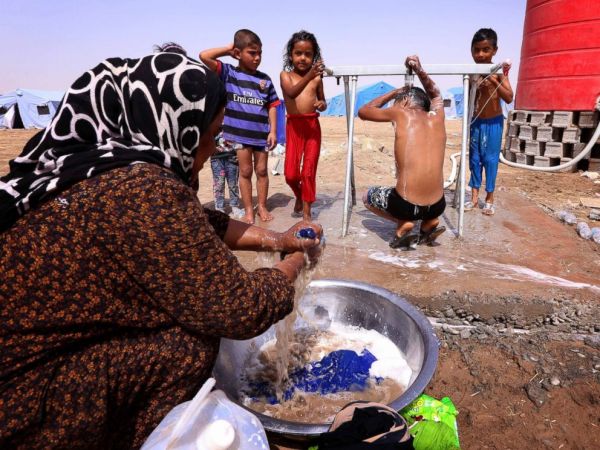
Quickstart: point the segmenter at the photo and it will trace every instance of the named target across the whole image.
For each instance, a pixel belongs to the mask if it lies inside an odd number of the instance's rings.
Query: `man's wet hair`
[[[181,54],[182,55],[187,56],[187,53],[185,49],[180,45],[174,42],[166,42],[168,43],[164,43],[161,45],[155,45],[154,47],[154,51],[157,52],[165,52]]]
[[[286,45],[286,49],[283,58],[283,66],[284,70],[290,71],[293,69],[292,60],[292,53],[294,45],[298,42],[302,41],[306,41],[311,43],[313,48],[313,63],[318,60],[322,59],[320,47],[314,34],[306,31],[302,30],[293,34]]]
[[[410,88],[406,88],[401,91],[396,95],[394,99],[394,103],[400,102],[406,99],[408,99],[411,105],[417,106],[427,112],[430,110],[431,101],[428,96],[424,90],[418,87],[412,87]]]
[[[486,40],[489,41],[493,48],[497,48],[497,33],[493,29],[489,28],[481,28],[474,34],[471,45],[472,49],[476,43]]]
[[[250,30],[246,29],[239,29],[234,35],[234,48],[242,50],[251,45],[256,45],[262,47],[262,43],[258,35]]]

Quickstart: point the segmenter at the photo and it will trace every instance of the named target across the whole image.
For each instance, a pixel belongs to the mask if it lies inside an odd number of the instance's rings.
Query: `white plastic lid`
[[[199,450],[229,450],[235,439],[235,430],[232,425],[228,421],[220,419],[209,424],[201,433],[196,440],[196,448]]]

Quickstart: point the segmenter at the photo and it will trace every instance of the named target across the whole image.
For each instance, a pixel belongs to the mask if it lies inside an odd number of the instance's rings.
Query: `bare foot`
[[[257,211],[257,213],[260,219],[264,222],[265,222],[269,221],[273,219],[273,217],[270,213],[265,206],[258,206]]]
[[[293,209],[295,213],[301,213],[303,209],[303,203],[301,199],[300,198],[296,198],[294,206],[294,209]]]
[[[248,214],[247,212],[246,214],[239,219],[241,221],[252,225],[255,222],[253,213]]]

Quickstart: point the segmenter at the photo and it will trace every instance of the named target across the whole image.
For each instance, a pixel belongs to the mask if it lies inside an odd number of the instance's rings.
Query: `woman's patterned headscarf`
[[[172,170],[187,184],[191,183],[192,166],[200,138],[225,102],[225,90],[218,77],[199,63],[179,54],[171,53],[159,53],[139,59],[110,58],[80,76],[68,90],[49,126],[34,136],[25,146],[21,154],[10,163],[10,173],[0,179],[0,232],[6,230],[24,213],[77,182],[115,168],[143,162],[156,164]]]

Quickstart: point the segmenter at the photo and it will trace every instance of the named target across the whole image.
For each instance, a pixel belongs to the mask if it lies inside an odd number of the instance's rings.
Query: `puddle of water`
[[[476,272],[480,275],[503,280],[526,281],[572,289],[588,289],[594,292],[600,292],[600,287],[592,284],[572,281],[564,278],[542,273],[526,267],[499,263],[491,261],[472,260],[472,262],[462,262],[454,266],[448,261],[438,259],[428,260],[432,255],[418,255],[412,256],[412,252],[405,252],[401,255],[379,252],[373,252],[368,255],[369,259],[407,269],[431,269],[441,273],[452,274],[459,272]]]

